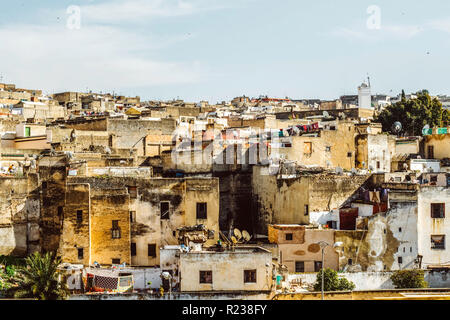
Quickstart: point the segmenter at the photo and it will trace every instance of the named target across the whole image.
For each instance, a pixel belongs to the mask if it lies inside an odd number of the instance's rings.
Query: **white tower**
[[[358,88],[358,104],[359,108],[370,108],[372,107],[371,102],[371,92],[370,81],[369,84],[363,83]]]

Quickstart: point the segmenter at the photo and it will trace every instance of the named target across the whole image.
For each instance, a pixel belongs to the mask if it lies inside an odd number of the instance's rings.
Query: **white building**
[[[450,234],[450,189],[445,187],[421,187],[418,196],[418,253],[422,258],[422,268],[435,268],[450,267],[450,250],[448,250]]]
[[[358,88],[358,104],[359,108],[368,108],[366,109],[372,108],[372,104],[371,89],[370,85],[366,84],[367,83],[362,83]]]

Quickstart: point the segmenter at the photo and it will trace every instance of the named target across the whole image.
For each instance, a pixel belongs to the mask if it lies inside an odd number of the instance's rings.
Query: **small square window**
[[[431,235],[431,249],[441,250],[445,250],[445,235]]]
[[[295,264],[295,272],[297,272],[301,273],[305,272],[305,266],[304,261],[296,261]]]
[[[331,147],[330,146],[326,146],[325,150],[326,152],[330,152],[331,151]]]
[[[117,220],[112,220],[111,237],[113,239],[120,239],[121,237],[121,230],[119,226],[119,221]]]
[[[322,262],[320,261],[315,261],[314,264],[314,268],[315,272],[319,272],[322,268]]]
[[[78,259],[81,260],[82,260],[84,256],[84,252],[83,248],[79,248],[77,249],[78,253]]]
[[[169,220],[170,218],[170,214],[169,216],[170,210],[170,202],[160,202],[160,213],[161,219],[165,220]]]
[[[348,158],[351,158],[352,156],[352,152],[348,152],[347,155]]]
[[[83,219],[83,210],[77,210],[77,223],[82,223]]]
[[[350,265],[351,267],[352,263],[352,259],[348,259],[348,265]]]
[[[130,211],[130,223],[132,223],[136,222],[136,211]]]
[[[130,194],[130,198],[132,199],[136,199],[137,197],[137,187],[133,186],[128,186],[128,193]]]
[[[200,271],[199,276],[199,283],[202,284],[212,284],[212,271]]]
[[[207,203],[197,203],[196,210],[196,219],[199,220],[206,220],[207,218]]]
[[[292,241],[293,239],[293,234],[291,233],[287,233],[285,236],[285,240],[288,241]]]
[[[112,260],[112,264],[115,265],[116,265],[120,264],[121,260],[122,259],[117,258],[113,258]]]
[[[257,281],[257,270],[244,270],[244,283],[256,283]]]
[[[152,258],[156,257],[156,244],[148,244],[148,256],[150,257],[154,257]]]
[[[432,203],[431,206],[431,217],[435,219],[444,218],[445,218],[445,203]]]
[[[304,154],[312,154],[312,143],[310,142],[304,142]]]

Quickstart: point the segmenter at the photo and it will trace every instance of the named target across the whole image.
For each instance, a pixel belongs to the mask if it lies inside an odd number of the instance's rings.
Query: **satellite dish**
[[[245,230],[243,230],[242,233],[242,235],[244,239],[246,242],[250,241],[251,237],[251,235]]]
[[[367,133],[370,134],[371,134],[372,130],[370,126],[368,126],[366,130]]]
[[[336,174],[340,174],[339,175],[343,174],[343,169],[340,167],[336,167]]]
[[[327,167],[330,167],[331,165],[331,163],[328,159],[326,162]]]
[[[397,121],[397,122],[394,123],[392,127],[392,130],[397,134],[401,132],[403,127],[402,128],[402,124],[401,123]]]
[[[327,111],[323,111],[323,116],[327,118],[330,117],[328,112]]]
[[[234,235],[233,237],[232,235],[231,240],[235,245],[236,243],[237,245],[238,241]]]
[[[240,230],[236,228],[233,232],[235,237],[236,237],[236,239],[240,240],[242,238],[242,234]]]

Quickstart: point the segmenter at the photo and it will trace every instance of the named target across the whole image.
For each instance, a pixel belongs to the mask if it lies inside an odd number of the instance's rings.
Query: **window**
[[[428,146],[428,159],[434,159],[434,146]]]
[[[119,226],[119,221],[117,220],[113,220],[112,223],[111,235],[112,239],[120,239],[121,237],[121,230]]]
[[[293,239],[293,234],[292,233],[289,233],[285,234],[285,240],[290,241],[294,240]]]
[[[304,215],[307,216],[309,215],[309,205],[307,204],[305,205],[304,206]]]
[[[128,193],[130,194],[130,198],[135,199],[137,198],[137,187],[132,186],[128,186]]]
[[[433,175],[431,176],[430,177],[430,182],[432,182],[437,183],[438,177],[437,175]]]
[[[326,227],[327,225],[329,229],[337,229],[337,222],[335,221],[329,220],[331,221],[327,221]]]
[[[322,268],[322,262],[320,261],[315,261],[314,264],[314,268],[315,272],[319,272]]]
[[[77,223],[82,223],[83,219],[83,211],[81,210],[77,210]]]
[[[151,257],[156,257],[156,244],[148,244],[148,256]]]
[[[398,263],[401,264],[403,263],[402,257],[398,257]]]
[[[43,190],[47,189],[47,183],[48,182],[44,181],[42,183],[42,188]]]
[[[207,203],[197,203],[196,212],[196,216],[197,220],[202,219],[207,219]]]
[[[170,202],[161,202],[160,205],[160,211],[161,219],[168,220],[170,218],[169,215]]]
[[[445,218],[445,203],[432,203],[431,206],[431,218],[437,219],[438,218]]]
[[[330,152],[331,151],[331,147],[330,146],[326,146],[325,150],[326,152]]]
[[[131,256],[136,256],[136,243],[131,243]]]
[[[257,281],[257,271],[255,270],[244,270],[244,283],[256,283]]]
[[[121,264],[120,263],[121,260],[118,258],[113,258],[112,260],[112,264],[115,265]]]
[[[400,234],[402,232],[402,228],[400,226],[399,230]]]
[[[64,207],[60,206],[58,208],[58,217],[60,217],[61,218],[63,214],[63,208]]]
[[[431,238],[431,249],[444,250],[445,250],[445,235],[432,235]]]
[[[136,211],[130,211],[130,223],[132,223],[136,222]]]
[[[78,259],[81,260],[82,260],[84,256],[84,252],[83,248],[79,248],[77,249],[78,253]]]
[[[202,284],[212,284],[212,271],[200,271],[200,276],[199,283]]]
[[[304,142],[304,154],[311,154],[312,152],[312,143],[310,142]]]
[[[352,156],[352,152],[348,152],[347,155],[348,158],[351,158]]]
[[[380,169],[380,161],[377,161],[376,165],[377,169]]]
[[[352,263],[352,259],[348,259],[348,265],[350,265],[351,267]]]
[[[295,264],[295,272],[303,273],[305,269],[304,261],[296,261]]]
[[[448,175],[447,178],[447,187],[450,187],[450,175]]]

